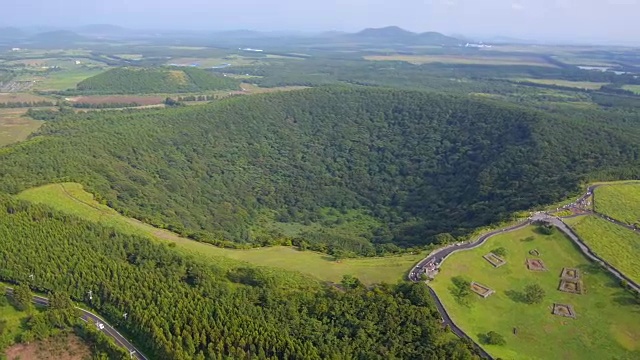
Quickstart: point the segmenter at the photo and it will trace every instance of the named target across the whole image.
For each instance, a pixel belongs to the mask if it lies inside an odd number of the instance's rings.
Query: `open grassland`
[[[143,58],[143,55],[141,54],[118,54],[114,55],[116,56],[123,59],[134,60],[139,60]]]
[[[36,83],[33,89],[40,90],[62,90],[75,88],[78,83],[88,78],[101,73],[104,69],[96,68],[81,68],[51,73],[42,81]]]
[[[577,81],[570,81],[558,79],[542,79],[524,78],[514,79],[519,82],[529,82],[538,84],[551,85],[566,87],[570,87],[574,88],[595,90],[600,89],[600,87],[608,83],[599,82]]]
[[[79,82],[102,72],[103,70],[99,68],[76,68],[74,69],[70,69],[47,73],[43,73],[42,75],[25,75],[20,77],[19,80],[24,81],[35,81],[33,88],[35,90],[51,91],[58,90],[74,89]]]
[[[239,66],[257,64],[260,60],[256,58],[239,56],[237,55],[230,55],[232,56],[218,57],[202,58],[190,57],[176,58],[168,60],[166,64],[172,64],[185,66],[189,66],[193,64],[197,64],[201,68],[208,68],[225,64],[230,64],[233,66]]]
[[[433,63],[464,64],[499,65],[527,65],[534,66],[555,67],[543,59],[533,56],[498,56],[470,55],[466,56],[458,55],[377,55],[375,56],[365,56],[365,60],[380,61],[403,61],[418,65],[422,64]]]
[[[367,284],[382,282],[394,283],[402,279],[410,268],[427,254],[402,255],[394,257],[345,259],[338,262],[326,254],[297,250],[290,247],[274,247],[245,250],[224,249],[180,237],[169,231],[158,229],[130,218],[124,217],[111,208],[96,202],[91,194],[84,191],[80,184],[72,183],[53,184],[28,190],[17,196],[25,200],[47,204],[61,211],[73,214],[91,221],[97,221],[127,233],[132,233],[153,238],[164,243],[175,243],[178,250],[198,258],[219,263],[226,258],[247,262],[257,265],[294,271],[313,276],[323,281],[338,282],[347,274],[355,276]]]
[[[269,88],[260,87],[256,85],[248,83],[242,83],[241,88],[243,89],[243,93],[252,94],[270,93],[274,92],[289,91],[299,90],[304,89],[309,87],[301,86],[285,86]]]
[[[592,250],[596,254],[605,260],[634,281],[640,283],[640,268],[639,264],[640,254],[640,234],[636,232],[594,216],[587,216],[567,220],[567,222],[582,239]]]
[[[472,250],[455,253],[442,264],[441,272],[431,284],[457,325],[478,342],[482,334],[493,330],[505,337],[506,346],[483,345],[495,358],[516,359],[637,359],[640,354],[640,307],[629,293],[618,286],[618,282],[602,269],[587,260],[575,247],[573,243],[557,231],[547,236],[538,234],[532,226],[520,230],[490,238],[484,245]],[[468,281],[477,281],[497,292],[485,299],[471,292],[467,305],[457,301],[452,293],[453,284],[452,277],[461,276]],[[557,291],[561,272],[564,267],[580,268],[586,292],[582,295]],[[547,292],[541,303],[532,305],[524,303],[522,297],[524,286],[537,283]],[[499,247],[506,248],[505,265],[495,268],[481,257],[491,250]],[[548,271],[532,272],[525,267],[525,260],[533,257],[527,252],[537,249]],[[574,319],[552,315],[553,303],[571,304],[578,316]]]
[[[623,85],[622,87],[623,89],[631,91],[635,93],[636,94],[640,95],[640,85]]]
[[[595,210],[600,213],[604,214],[619,221],[631,224],[640,224],[640,183],[629,183],[627,184],[614,184],[598,187],[595,191]]]
[[[0,103],[21,102],[35,102],[44,101],[55,102],[55,99],[28,93],[0,93]]]
[[[75,103],[79,103],[94,104],[98,105],[101,104],[124,103],[137,103],[143,106],[162,104],[166,98],[162,96],[146,96],[124,95],[110,95],[108,96],[82,96],[67,98],[65,100]]]
[[[24,116],[27,110],[26,108],[18,108],[16,109],[0,109],[0,147],[13,143],[25,140],[28,136],[39,128],[43,123],[42,121],[38,121]]]

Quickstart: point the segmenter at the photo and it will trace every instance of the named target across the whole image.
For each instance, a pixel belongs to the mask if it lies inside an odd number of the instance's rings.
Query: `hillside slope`
[[[287,276],[298,281],[287,281],[283,275],[273,275],[269,269],[213,261],[203,264],[144,238],[121,233],[113,229],[56,212],[50,208],[0,195],[0,281],[26,283],[43,293],[62,292],[77,301],[86,301],[112,324],[134,341],[150,359],[364,359],[387,358],[477,359],[460,339],[452,340],[440,323],[440,318],[426,289],[418,284],[384,285],[370,290],[354,281],[346,292],[322,286],[312,281],[303,281],[294,273]],[[90,300],[86,294],[90,289],[93,295]],[[123,312],[129,315],[125,322]]]
[[[151,69],[139,68],[115,68],[82,81],[77,86],[77,90],[85,93],[108,94],[136,94],[159,93],[194,92],[217,90],[231,90],[240,89],[238,81],[217,76],[203,70],[195,68],[155,68]]]
[[[104,202],[128,215],[206,242],[221,240],[264,244],[283,237],[281,221],[295,227],[320,221],[326,226],[296,233],[315,249],[323,251],[345,250],[367,255],[393,251],[395,245],[410,246],[431,243],[439,233],[465,234],[468,230],[501,219],[511,212],[558,200],[576,190],[581,178],[598,171],[609,177],[637,175],[640,131],[634,123],[611,124],[559,118],[547,118],[544,114],[484,101],[397,90],[339,88],[321,88],[287,93],[237,98],[199,107],[138,112],[92,113],[63,117],[42,127],[39,139],[0,152],[0,190],[15,193],[33,186],[62,181],[80,182]],[[353,210],[376,221],[352,235],[333,231],[341,219],[324,224],[323,215],[328,209],[338,215]]]

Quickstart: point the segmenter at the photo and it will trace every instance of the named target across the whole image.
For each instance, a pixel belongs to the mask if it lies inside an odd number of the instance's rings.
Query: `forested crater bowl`
[[[640,143],[634,140],[640,132],[633,124],[612,124],[554,116],[488,100],[413,91],[348,87],[323,87],[277,94],[267,94],[223,100],[204,106],[156,110],[105,112],[77,114],[67,111],[43,114],[51,120],[28,142],[18,145],[20,152],[7,147],[0,154],[0,190],[11,193],[50,182],[73,181],[81,183],[100,200],[126,215],[198,240],[228,246],[292,244],[341,256],[380,255],[464,235],[471,229],[505,219],[514,211],[558,200],[576,190],[581,179],[606,172],[607,177],[626,176],[637,171]]]

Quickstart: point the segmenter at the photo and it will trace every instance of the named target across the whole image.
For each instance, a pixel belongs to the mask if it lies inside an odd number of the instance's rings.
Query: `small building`
[[[16,48],[12,48],[11,51],[18,52],[16,51],[21,51],[21,48],[15,47]]]

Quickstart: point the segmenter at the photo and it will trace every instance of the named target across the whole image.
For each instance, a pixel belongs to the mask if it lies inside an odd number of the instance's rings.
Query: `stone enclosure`
[[[506,264],[506,261],[502,258],[495,254],[491,252],[483,256],[483,258],[493,265],[496,268]]]
[[[495,291],[481,284],[475,282],[471,282],[470,286],[472,291],[477,294],[484,298],[486,298],[494,293]]]
[[[526,259],[526,265],[529,270],[534,271],[547,271],[547,269],[544,264],[544,262],[540,259]]]
[[[552,312],[554,315],[566,317],[575,318],[576,316],[575,312],[572,306],[567,304],[558,304],[554,303],[553,306],[553,310]]]
[[[558,290],[565,292],[577,294],[584,294],[584,287],[582,281],[580,277],[580,273],[578,269],[570,268],[563,268],[561,275],[560,284]]]

